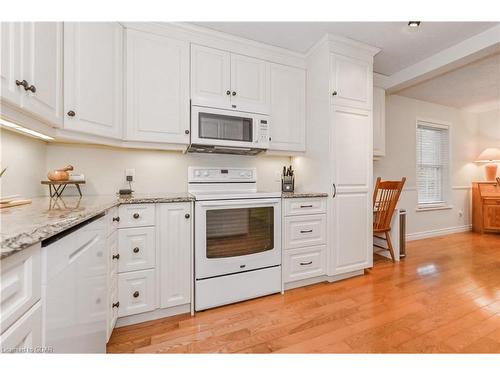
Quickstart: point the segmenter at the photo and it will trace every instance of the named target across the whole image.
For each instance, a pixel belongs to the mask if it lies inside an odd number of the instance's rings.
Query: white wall
[[[477,179],[480,174],[479,168],[473,162],[478,153],[478,115],[443,106],[395,95],[386,97],[386,156],[374,162],[374,179],[379,176],[383,179],[399,179],[403,176],[407,177],[406,185],[401,197],[399,207],[407,209],[407,234],[414,238],[430,234],[434,231],[450,231],[463,229],[470,225],[470,188],[471,181]],[[451,176],[452,194],[450,204],[454,207],[445,210],[417,212],[416,173],[416,118],[420,118],[451,123]]]
[[[125,176],[125,168],[135,168],[135,181],[132,188],[138,193],[183,192],[187,191],[187,166],[210,166],[257,167],[258,189],[280,191],[280,182],[275,180],[275,174],[281,172],[283,165],[290,165],[290,158],[286,157],[220,155],[198,154],[184,154],[180,152],[126,149],[87,145],[65,144],[50,143],[47,148],[47,169],[53,169],[70,164],[75,167],[75,172],[80,172],[85,174],[87,182],[83,189],[84,194],[115,194],[119,188],[126,187]],[[75,190],[69,192],[74,194]]]
[[[495,147],[500,148],[500,109],[497,109],[486,112],[480,113],[478,114],[479,138],[479,153],[483,150],[488,147]]]
[[[29,198],[42,195],[46,192],[46,188],[40,184],[41,180],[46,179],[46,143],[33,138],[6,130],[0,130],[0,164],[3,168],[7,167],[7,170],[0,180],[0,196],[4,196],[18,194],[25,198]]]

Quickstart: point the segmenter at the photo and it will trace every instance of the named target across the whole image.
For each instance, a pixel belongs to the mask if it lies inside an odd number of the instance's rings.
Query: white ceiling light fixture
[[[33,130],[24,127],[11,122],[4,119],[0,118],[0,123],[1,127],[2,127],[27,135],[47,141],[52,141],[55,139],[54,138]]]
[[[422,21],[410,21],[409,20],[408,25],[410,28],[414,28],[414,29],[419,27],[421,22]]]

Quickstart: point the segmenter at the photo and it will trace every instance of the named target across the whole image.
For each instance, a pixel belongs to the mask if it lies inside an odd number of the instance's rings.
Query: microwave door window
[[[199,137],[202,138],[233,141],[252,142],[253,138],[253,122],[251,118],[228,116],[205,113],[199,113]]]
[[[274,207],[257,207],[255,208],[244,208],[232,209],[210,210],[206,211],[206,254],[207,258],[223,258],[247,255],[258,253],[274,249]]]

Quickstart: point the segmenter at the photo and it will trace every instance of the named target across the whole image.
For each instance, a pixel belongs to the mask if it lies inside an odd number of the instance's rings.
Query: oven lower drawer
[[[207,279],[196,281],[195,290],[195,310],[197,311],[241,301],[279,292],[280,292],[282,287],[281,280],[281,265],[273,267]]]

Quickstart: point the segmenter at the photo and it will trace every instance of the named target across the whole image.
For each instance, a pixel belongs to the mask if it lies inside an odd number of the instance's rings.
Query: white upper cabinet
[[[231,108],[230,99],[231,98],[230,65],[231,58],[229,52],[219,50],[196,45],[191,45],[191,99],[193,105],[211,106],[221,108]]]
[[[54,126],[61,126],[62,120],[62,24],[54,22],[28,22],[24,23],[1,23],[1,41],[2,45],[0,74],[2,90],[2,98],[19,107],[39,117]]]
[[[0,83],[2,99],[6,99],[14,104],[20,105],[21,95],[24,95],[24,88],[20,85],[23,79],[21,75],[21,24],[13,22],[1,22],[0,27],[0,40],[1,44],[0,55]]]
[[[269,64],[262,60],[235,54],[231,54],[231,105],[232,109],[251,112],[262,113],[269,113]]]
[[[196,45],[192,45],[191,50],[191,99],[193,105],[197,105],[251,112],[268,114],[270,98],[269,71],[269,65],[266,61],[215,49]]]
[[[378,87],[374,87],[373,100],[373,154],[374,158],[379,158],[385,155],[385,90]]]
[[[372,64],[366,61],[331,53],[330,58],[330,93],[332,104],[367,109],[372,109],[373,77]]]
[[[305,70],[278,64],[270,64],[270,96],[271,120],[270,133],[271,137],[269,150],[298,151],[305,151],[306,114],[305,109],[306,102],[305,95],[305,87],[306,83]]]
[[[122,38],[123,28],[117,23],[99,23],[79,22],[79,23],[64,23],[64,128],[70,130],[112,138],[121,138],[122,119],[123,79],[123,53]]]
[[[189,113],[189,43],[134,30],[126,30],[126,116],[125,139],[130,140],[185,144],[189,143],[190,118]]]
[[[27,80],[29,85],[22,103],[22,107],[31,112],[36,114],[55,125],[62,126],[62,100],[63,84],[62,80],[63,64],[63,27],[62,23],[49,22],[31,22],[22,24],[23,46],[23,79]]]

